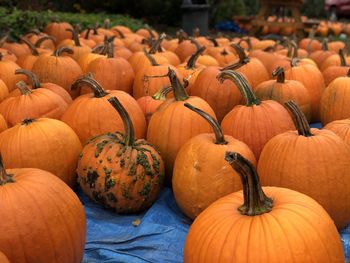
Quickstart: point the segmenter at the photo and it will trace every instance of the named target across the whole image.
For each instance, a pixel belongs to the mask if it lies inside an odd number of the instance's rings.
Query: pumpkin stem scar
[[[186,68],[187,69],[194,69],[195,67],[196,62],[200,55],[202,55],[202,54],[206,48],[205,46],[201,46],[200,48],[195,51],[195,53],[193,53],[187,63]]]
[[[249,161],[236,152],[226,152],[225,159],[239,175],[243,186],[243,190],[244,204],[237,209],[243,215],[254,216],[259,215],[270,212],[273,207],[273,200],[265,194],[261,186],[260,182],[259,177],[255,168]]]
[[[290,100],[290,101],[285,102],[285,106],[289,111],[291,114],[294,124],[297,129],[299,135],[307,137],[309,137],[313,136],[308,122],[304,114],[300,109],[299,107],[294,101]]]
[[[15,181],[13,177],[13,175],[11,175],[7,174],[5,168],[3,164],[3,159],[1,153],[0,155],[0,186],[2,186],[8,183],[14,183]]]

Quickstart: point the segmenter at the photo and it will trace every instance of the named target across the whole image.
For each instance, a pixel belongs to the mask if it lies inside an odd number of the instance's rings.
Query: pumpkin
[[[247,81],[242,74],[234,71],[227,70],[221,72],[217,77],[220,82],[222,82],[226,79],[233,81],[241,93],[242,97],[246,100],[246,105],[237,105],[225,116],[221,124],[224,133],[244,142],[248,145],[253,152],[258,161],[261,152],[264,146],[270,139],[276,135],[286,131],[295,129],[292,119],[285,108],[277,102],[272,100],[260,101],[255,95]]]
[[[232,152],[227,152],[225,159],[240,176],[244,190],[233,193],[222,198],[215,202],[199,215],[191,226],[185,242],[184,253],[184,263],[205,263],[214,262],[221,263],[236,262],[249,263],[253,262],[286,263],[300,262],[339,263],[343,262],[343,251],[338,232],[327,212],[313,199],[305,195],[289,189],[274,187],[261,187],[258,175],[253,165],[238,153]]]
[[[278,102],[283,105],[286,101],[293,100],[298,104],[309,121],[311,117],[311,101],[310,96],[308,91],[301,82],[293,80],[285,80],[284,70],[281,66],[275,69],[272,75],[278,79],[274,80],[269,80],[258,85],[255,91],[257,97],[262,100],[273,100]]]
[[[197,44],[198,46],[199,44],[193,39],[181,39],[180,37],[179,42],[179,43],[174,52],[179,58],[181,62],[185,62],[186,58],[190,57],[198,48]]]
[[[72,89],[78,89],[83,85],[89,87],[93,93],[82,95],[75,99],[68,107],[61,119],[63,121],[69,125],[76,133],[83,144],[92,137],[109,132],[119,131],[123,133],[123,123],[121,118],[110,106],[107,99],[114,96],[118,98],[126,109],[131,117],[137,138],[145,138],[146,134],[146,123],[144,115],[142,111],[134,98],[133,98],[126,92],[118,90],[105,91],[100,84],[89,76],[77,79],[72,85]]]
[[[0,251],[0,263],[10,263],[8,260],[8,259],[5,254]]]
[[[168,75],[171,85],[174,90],[174,98],[167,100],[160,106],[157,109],[150,120],[147,132],[147,140],[159,149],[164,161],[166,174],[165,181],[166,185],[171,185],[172,171],[176,156],[179,150],[184,143],[191,138],[201,133],[211,132],[211,126],[197,114],[188,109],[183,106],[185,102],[189,103],[194,106],[206,112],[215,118],[215,114],[207,102],[198,97],[193,96],[189,97],[177,76],[175,71],[169,68]]]
[[[326,70],[328,67],[335,66],[340,66],[345,65],[350,63],[350,56],[343,56],[342,58],[337,54],[339,54],[339,50],[336,54],[334,51],[334,54],[330,56],[326,59],[323,62],[320,68],[320,69],[322,72]],[[345,59],[345,62],[341,60]]]
[[[77,62],[82,70],[82,71],[84,74],[88,73],[88,67],[90,63],[94,60],[98,58],[104,58],[104,56],[98,53],[87,53],[89,54],[82,55],[77,61]]]
[[[55,47],[55,44],[56,38],[52,37],[54,36],[45,35],[41,37],[37,39],[37,40],[34,44],[36,48],[41,48],[46,49],[52,51],[54,51]]]
[[[24,55],[29,55],[31,51],[30,50],[30,49],[26,44],[14,42],[10,43],[11,42],[5,42],[1,44],[1,48],[7,49],[8,50],[14,54],[17,58]]]
[[[119,132],[105,134],[94,137],[85,145],[82,151],[77,170],[79,182],[84,192],[93,200],[98,203],[119,213],[134,213],[142,211],[152,205],[156,198],[162,186],[164,177],[164,168],[161,156],[153,146],[143,139],[135,139],[135,136],[132,122],[127,112],[119,101],[114,97],[107,99],[118,112],[123,120],[125,133],[123,134]]]
[[[25,168],[27,167],[36,168],[48,171],[55,175],[72,187],[75,185],[76,180],[75,171],[80,151],[82,147],[78,137],[72,129],[66,124],[58,120],[46,118],[40,118],[38,119],[25,119],[20,123],[0,134],[0,147],[6,167],[11,168]]]
[[[54,51],[55,52],[50,56],[40,56],[34,64],[32,70],[38,77],[41,82],[47,82],[56,84],[62,87],[68,91],[71,96],[75,98],[78,94],[77,92],[71,91],[70,86],[71,88],[72,83],[82,75],[82,71],[80,67],[75,60],[68,56],[61,56],[63,52],[72,53],[72,49],[66,47],[62,47]]]
[[[22,37],[23,40],[28,41],[29,46],[31,50],[31,54],[26,54],[19,57],[18,58],[16,62],[20,67],[24,69],[31,70],[33,66],[33,65],[38,58],[39,56],[39,52],[35,46],[27,40],[26,40],[23,38]]]
[[[44,29],[44,32],[51,36],[55,37],[56,41],[56,43],[58,43],[63,40],[72,38],[71,37],[71,33],[66,30],[66,29],[70,29],[73,30],[73,28],[69,23],[65,22],[58,23],[56,22],[51,22],[53,23],[49,23]]]
[[[339,120],[333,121],[324,126],[324,129],[330,130],[331,131],[338,135],[341,138],[350,146],[350,134],[349,130],[350,126],[350,119],[342,119],[344,120]]]
[[[195,112],[205,119],[211,126],[215,134],[211,133],[200,134],[190,139],[180,148],[175,161],[172,182],[172,186],[176,202],[180,208],[186,215],[192,219],[196,218],[200,213],[216,200],[228,194],[241,189],[241,187],[238,176],[233,176],[234,172],[228,166],[224,159],[225,151],[234,151],[238,152],[244,156],[254,164],[256,163],[254,155],[247,145],[240,141],[230,136],[224,136],[219,123],[208,114],[197,108],[185,102],[184,106]]]
[[[6,130],[7,128],[8,130],[8,126],[6,121],[4,117],[0,114],[0,133]]]
[[[68,29],[66,30],[72,33],[73,44],[67,45],[67,46],[73,50],[73,53],[71,54],[67,54],[71,57],[76,61],[78,61],[80,57],[91,52],[91,48],[89,46],[85,45],[81,45],[77,30]]]
[[[350,211],[350,148],[344,141],[331,131],[327,130],[310,129],[309,125],[305,117],[294,102],[289,102],[285,104],[291,112],[298,131],[291,131],[278,135],[270,140],[265,146],[261,154],[258,166],[258,170],[261,177],[262,184],[289,188],[308,195],[321,204],[330,215],[339,229],[343,228],[350,220],[350,214],[343,211]]]
[[[344,54],[343,49],[340,49],[338,55],[339,53],[340,61],[341,61],[340,65],[336,65],[327,67],[322,73],[322,74],[324,78],[326,87],[335,79],[339,77],[345,76],[348,72],[350,68],[349,67],[347,64]]]
[[[31,89],[45,88],[46,89],[50,90],[58,95],[68,104],[72,103],[72,99],[71,97],[67,91],[61,87],[53,83],[40,83],[40,82],[37,76],[32,72],[28,70],[22,69],[17,69],[14,74],[21,74],[26,76],[27,78],[27,83],[28,81],[31,85]],[[20,89],[16,89],[10,93],[10,96],[14,96],[21,95]]]
[[[319,68],[321,67],[323,63],[327,58],[335,53],[334,51],[330,51],[328,45],[328,40],[329,39],[325,38],[322,43],[322,50],[318,50],[311,53],[309,56],[310,59],[314,60]]]
[[[96,42],[92,39],[89,39],[89,36],[91,32],[92,28],[88,27],[85,32],[85,34],[81,34],[84,36],[78,40],[85,45],[91,47],[89,48],[94,48],[92,47],[96,46]]]
[[[36,89],[32,90],[22,81],[17,84],[18,89],[20,90],[21,94],[20,96],[9,97],[4,100],[0,103],[0,114],[2,114],[10,127],[20,122],[26,118],[36,118],[45,117],[57,119],[61,118],[61,117],[66,110],[68,106],[66,102],[59,95],[48,89]]]
[[[299,47],[304,49],[308,51],[309,55],[310,54],[315,51],[323,49],[322,48],[322,43],[313,37],[315,37],[315,28],[313,28],[310,32],[308,38],[303,38],[299,43]]]
[[[15,75],[15,71],[20,68],[15,62],[8,60],[3,60],[3,56],[1,52],[0,54],[0,78],[4,83],[7,87],[9,92],[10,92],[15,89],[16,89],[16,83],[24,79],[23,76],[21,76]]]
[[[0,102],[4,100],[9,94],[9,91],[5,83],[0,78]]]
[[[149,51],[149,53],[153,55],[153,56],[158,62],[157,58],[159,57],[163,57],[159,59],[165,58],[168,62],[170,64],[174,66],[178,66],[181,63],[179,58],[178,57],[174,52],[170,51],[163,51],[161,47],[161,45],[162,41],[166,38],[166,34],[164,33],[163,32],[151,47]]]
[[[144,51],[135,52],[132,56],[129,57],[128,61],[131,65],[132,66],[135,73],[135,75],[140,72],[143,72],[147,67],[152,66],[152,63],[146,53],[150,54],[148,52],[144,50]],[[159,56],[155,57],[152,56],[155,61],[156,64],[161,64],[159,65],[165,64],[169,64],[169,61],[165,58],[163,56]]]
[[[32,168],[10,169],[5,170],[2,161],[0,157],[0,196],[1,200],[0,204],[1,216],[6,223],[0,225],[0,230],[2,234],[0,237],[0,250],[5,253],[9,261],[13,263],[38,263],[57,262],[78,263],[82,262],[84,251],[86,232],[86,223],[84,209],[79,199],[73,191],[57,177],[46,171]]]
[[[153,39],[158,38],[158,33],[154,30],[153,30],[148,26],[144,27],[146,28],[141,28],[136,31],[136,35],[137,34],[143,37],[148,39],[151,38]]]
[[[350,71],[349,69],[347,76],[337,78],[330,83],[323,93],[320,103],[320,111],[321,121],[323,125],[325,125],[330,122],[337,120],[345,119],[350,117]]]

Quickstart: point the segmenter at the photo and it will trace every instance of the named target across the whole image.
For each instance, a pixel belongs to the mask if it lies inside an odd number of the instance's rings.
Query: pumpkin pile
[[[119,214],[139,213],[152,206],[164,186],[172,187],[176,202],[184,214],[195,220],[189,231],[184,250],[184,262],[309,262],[342,262],[343,256],[338,231],[350,223],[350,59],[343,42],[315,39],[315,34],[325,34],[325,26],[338,35],[342,29],[335,24],[323,24],[308,37],[297,42],[286,37],[277,40],[249,37],[201,36],[198,29],[190,37],[181,29],[174,38],[146,27],[135,32],[124,26],[90,27],[80,31],[66,22],[48,24],[43,32],[32,30],[21,37],[18,44],[3,38],[0,42],[0,202],[0,217],[4,220],[0,227],[0,261],[20,263],[62,262],[81,263],[84,247],[86,226],[84,210],[74,191],[78,187],[94,202]],[[271,28],[263,30],[286,35],[293,34],[293,28]],[[311,129],[308,122],[322,122],[324,129]]]

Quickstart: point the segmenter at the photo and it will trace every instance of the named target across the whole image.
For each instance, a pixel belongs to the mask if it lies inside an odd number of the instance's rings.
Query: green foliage
[[[246,12],[246,8],[245,4],[243,0],[228,0],[224,1],[216,0],[210,0],[208,1],[211,6],[211,14],[212,22],[214,23],[226,20],[231,20],[234,15],[244,15]]]
[[[98,23],[103,24],[104,19],[109,18],[111,22],[111,26],[118,25],[124,25],[130,27],[133,31],[143,26],[143,22],[140,20],[132,18],[126,15],[119,15],[99,13],[88,14],[80,13],[70,13],[58,12],[44,11],[40,12],[36,11],[25,11],[14,8],[10,9],[0,8],[0,33],[10,32],[11,36],[16,39],[25,32],[34,28],[42,29],[49,23],[54,20],[57,21],[67,21],[73,25],[80,24],[81,28],[85,28],[88,26],[92,26]]]
[[[324,9],[324,0],[306,0],[303,6],[303,8],[302,13],[309,17],[316,18],[322,18],[326,17],[326,13]]]

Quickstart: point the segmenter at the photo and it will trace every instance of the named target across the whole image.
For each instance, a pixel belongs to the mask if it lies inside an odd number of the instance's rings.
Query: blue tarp
[[[184,243],[191,221],[181,213],[175,202],[172,192],[169,188],[163,189],[154,205],[147,211],[139,215],[131,215],[123,216],[107,210],[91,202],[80,190],[78,194],[85,207],[85,211],[87,219],[87,240],[85,250],[84,263],[102,263],[106,262],[111,263],[124,262],[129,263],[160,262],[158,263],[173,262],[182,262]],[[341,234],[345,252],[347,257],[350,257],[350,224],[347,229],[343,230]],[[133,221],[137,222],[139,218],[140,223],[137,227],[133,225]]]

